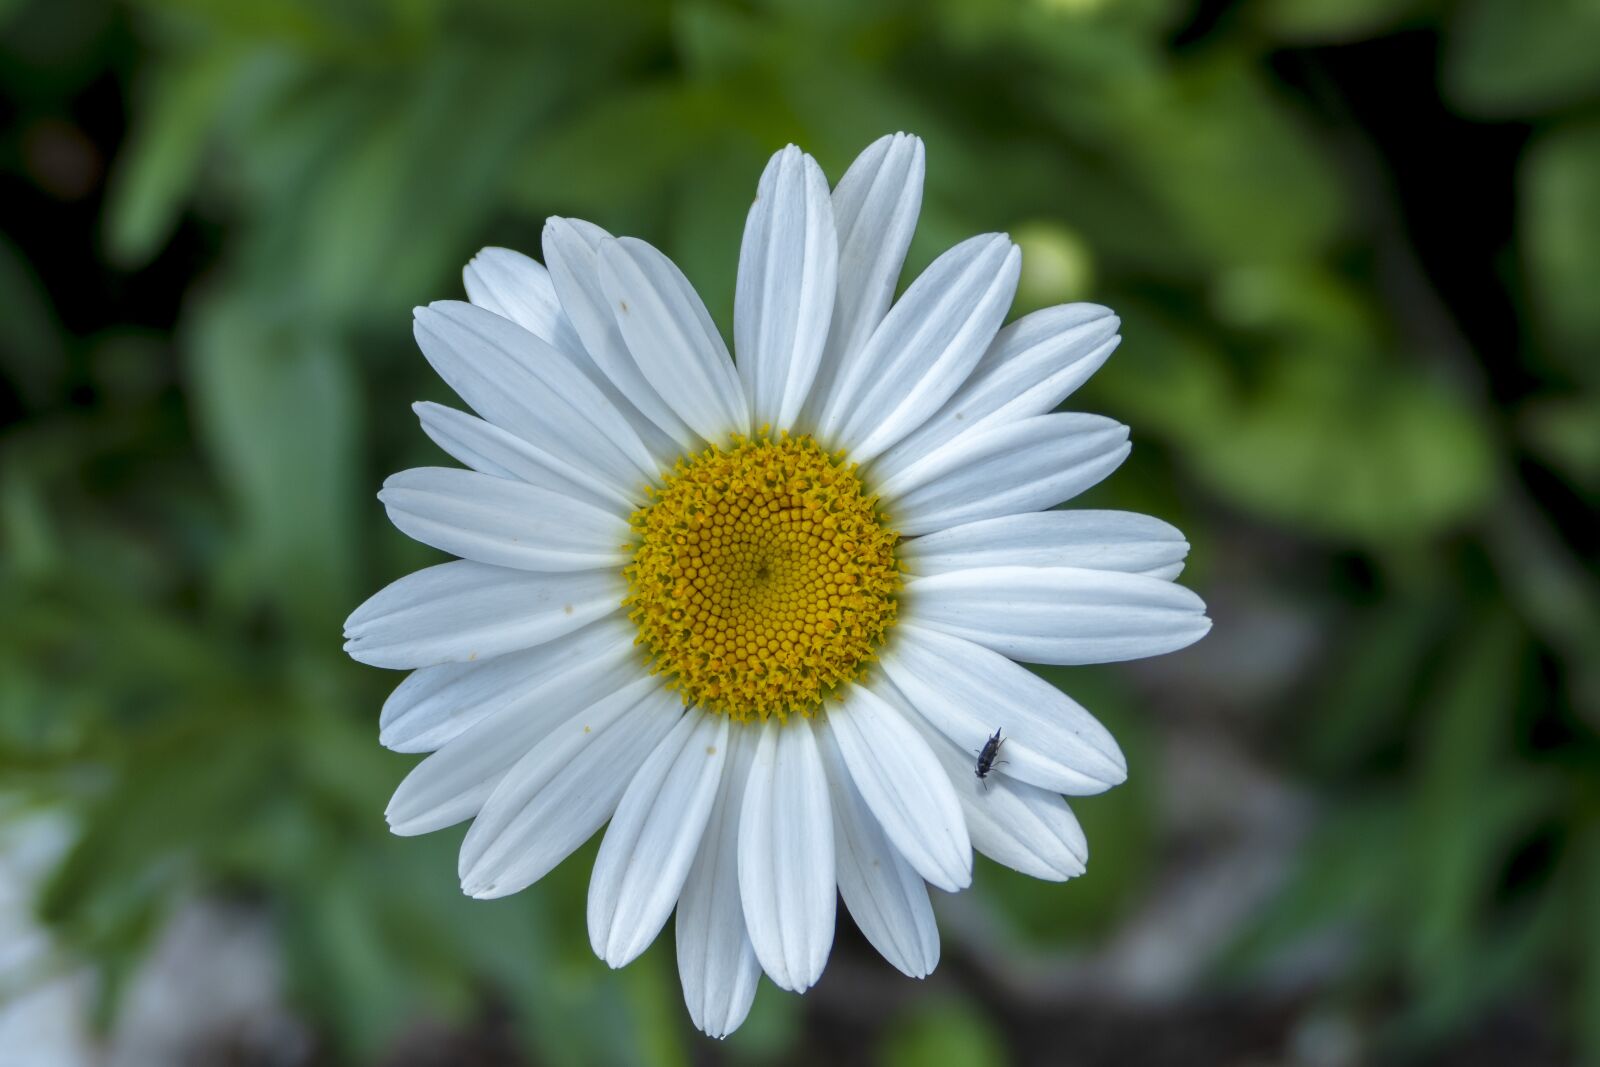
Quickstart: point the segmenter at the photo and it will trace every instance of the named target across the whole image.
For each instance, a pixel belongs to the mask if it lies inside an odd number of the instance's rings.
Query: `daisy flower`
[[[741,244],[734,314],[735,361],[687,278],[650,243],[556,217],[543,230],[544,265],[507,249],[485,248],[464,270],[469,302],[441,301],[416,311],[414,333],[425,358],[477,415],[426,402],[415,406],[426,434],[467,469],[428,467],[393,475],[378,495],[401,532],[458,558],[399,579],[348,618],[346,651],[361,663],[413,671],[383,706],[380,741],[397,752],[430,753],[401,784],[386,811],[394,833],[419,835],[471,819],[459,856],[461,887],[474,898],[502,897],[528,887],[606,826],[591,878],[586,921],[595,953],[616,968],[640,955],[675,913],[677,960],[687,1007],[697,1028],[723,1037],[744,1021],[761,974],[797,993],[818,981],[831,949],[839,897],[872,946],[903,973],[922,978],[936,966],[940,944],[927,886],[955,893],[971,883],[973,849],[1039,879],[1066,880],[1084,871],[1087,843],[1063,796],[1099,793],[1125,779],[1125,761],[1111,735],[1079,704],[1017,663],[1093,664],[1165,653],[1193,643],[1210,628],[1200,598],[1173,582],[1189,547],[1174,527],[1124,512],[1048,510],[1106,478],[1129,453],[1127,428],[1103,416],[1053,411],[1117,346],[1119,319],[1091,303],[1046,308],[1002,328],[1017,283],[1021,253],[1004,234],[976,236],[947,251],[892,300],[921,203],[925,153],[919,139],[899,133],[870,145],[831,192],[817,163],[792,145],[774,156],[762,175]],[[997,730],[1002,739],[983,778],[976,761]]]

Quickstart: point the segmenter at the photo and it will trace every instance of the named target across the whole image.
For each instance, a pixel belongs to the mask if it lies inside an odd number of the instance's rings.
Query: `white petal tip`
[[[1167,652],[1176,652],[1195,644],[1209,633],[1213,625],[1213,621],[1207,616],[1198,616],[1189,632],[1181,635]]]
[[[596,956],[612,969],[620,969],[635,961],[650,945],[650,940],[642,944],[623,943],[614,939],[607,943],[598,943],[600,938],[591,938],[591,946]]]
[[[867,150],[869,153],[874,146],[887,144],[891,148],[903,144],[910,144],[917,153],[921,154],[925,148],[923,141],[918,135],[904,131],[899,131],[884,135],[876,140]]]
[[[1104,763],[1097,776],[1105,785],[1107,789],[1123,784],[1128,778],[1128,768],[1125,755],[1112,737],[1106,735],[1103,740],[1109,743],[1109,751],[1103,748],[1098,751],[1104,759]]]
[[[814,974],[801,976],[793,975],[783,971],[776,973],[774,968],[768,968],[763,962],[762,971],[773,984],[784,991],[802,995],[810,989],[820,979],[823,968],[817,968]]]
[[[354,660],[365,665],[382,669],[411,669],[424,664],[398,662],[381,647],[374,649],[365,645],[361,637],[352,637],[343,645],[343,650]]]
[[[929,872],[923,875],[929,885],[947,893],[958,893],[970,887],[973,875],[970,848],[964,865],[954,865],[944,870]],[[927,877],[933,873],[938,877]]]
[[[461,889],[464,894],[474,899],[492,899],[500,894],[494,881],[484,877],[474,866],[459,871]]]
[[[708,1023],[691,1013],[691,1021],[697,1030],[709,1038],[720,1041],[724,1040],[737,1030],[744,1020],[743,1016],[736,1020],[720,1020],[715,1023]]]
[[[1078,796],[1088,796],[1101,794],[1124,783],[1127,779],[1128,773],[1125,760],[1119,749],[1113,753],[1099,752],[1103,759],[1099,766],[1092,768],[1080,768],[1078,779],[1069,790],[1061,790],[1065,795]]]
[[[387,812],[385,816],[390,831],[394,836],[405,837],[419,836],[431,831],[427,828],[420,828],[411,820],[393,818]]]

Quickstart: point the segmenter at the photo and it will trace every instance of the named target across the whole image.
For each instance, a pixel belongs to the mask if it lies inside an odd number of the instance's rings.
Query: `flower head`
[[[1174,582],[1189,546],[1167,523],[1126,512],[1049,510],[1106,477],[1128,455],[1127,429],[1106,418],[1053,411],[1118,344],[1118,318],[1095,304],[1050,307],[1002,328],[1017,283],[1020,253],[1005,235],[976,236],[945,253],[892,302],[922,197],[923,144],[901,133],[872,144],[831,191],[815,161],[791,146],[771,159],[746,222],[735,301],[736,364],[687,279],[653,246],[576,220],[551,219],[544,232],[545,265],[504,249],[485,249],[465,269],[469,303],[442,301],[416,312],[421,351],[477,415],[419,403],[424,432],[469,469],[423,468],[390,477],[379,497],[402,532],[460,558],[403,578],[366,601],[347,621],[347,651],[361,662],[413,671],[383,707],[381,742],[400,752],[430,752],[399,787],[386,813],[396,834],[418,834],[472,819],[459,859],[464,892],[494,898],[526,888],[607,825],[591,880],[587,919],[594,951],[613,967],[639,956],[673,915],[684,996],[696,1026],[721,1037],[743,1022],[762,971],[781,987],[802,992],[820,977],[832,944],[837,897],[888,962],[918,978],[937,965],[939,943],[927,886],[953,892],[970,884],[973,849],[1036,877],[1063,881],[1084,871],[1087,844],[1063,796],[1097,793],[1124,780],[1125,762],[1112,736],[1076,702],[1013,661],[1067,665],[1124,660],[1183,648],[1210,628],[1199,598]]]

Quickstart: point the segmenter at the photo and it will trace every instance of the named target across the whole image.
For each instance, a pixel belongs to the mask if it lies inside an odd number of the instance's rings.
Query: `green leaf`
[[[730,144],[717,153],[720,164],[679,187],[665,249],[689,278],[731,347],[733,307],[738,256],[744,227],[746,202],[766,160],[759,154]]]
[[[1463,0],[1448,24],[1441,76],[1445,93],[1462,109],[1481,116],[1500,118],[1548,111],[1600,92],[1600,9],[1592,0],[1540,0],[1534,4],[1516,0]]]
[[[548,214],[567,214],[606,220],[606,229],[624,233],[626,221],[648,207],[658,207],[667,182],[692,164],[702,167],[721,158],[706,151],[707,139],[717,125],[717,101],[693,86],[648,83],[611,92],[583,107],[529,146],[514,167],[508,190],[515,201],[541,217]]]
[[[234,48],[198,48],[179,61],[157,68],[127,143],[112,169],[106,214],[106,239],[110,257],[124,267],[136,267],[148,260],[169,237],[185,200],[190,196],[208,137],[225,99],[227,87],[237,71],[240,55]]]
[[[1600,397],[1563,396],[1538,398],[1524,404],[1516,419],[1521,434],[1534,452],[1578,486],[1593,492],[1600,491],[1600,422]]]
[[[1439,632],[1450,606],[1430,598],[1392,599],[1363,614],[1338,655],[1338,663],[1330,673],[1297,735],[1298,746],[1316,771],[1355,770],[1400,731],[1409,720],[1408,712],[1416,696],[1417,680],[1431,651],[1438,643]]]
[[[1600,899],[1600,827],[1591,826],[1576,850],[1575,863],[1578,869],[1576,884],[1577,905],[1573,910],[1582,924],[1577,936],[1577,944],[1580,984],[1575,997],[1575,1013],[1578,1020],[1578,1037],[1590,1063],[1600,1062],[1600,909],[1593,907],[1593,901]]]
[[[1515,842],[1526,835],[1552,799],[1544,777],[1509,765],[1503,757],[1514,741],[1508,711],[1514,704],[1524,637],[1509,616],[1497,615],[1477,624],[1446,662],[1419,743],[1412,839],[1418,844],[1410,853],[1407,949],[1411,968],[1425,988],[1466,966],[1473,955],[1473,938],[1482,923],[1494,883]]]
[[[354,602],[355,553],[353,512],[363,497],[354,484],[359,412],[347,354],[333,339],[295,322],[272,322],[240,301],[215,299],[197,309],[187,348],[195,386],[191,397],[211,458],[235,499],[252,594],[280,603],[298,623],[298,632],[311,641],[334,641],[332,626]]]
[[[1595,386],[1600,386],[1600,362],[1594,357],[1600,350],[1600,301],[1594,298],[1600,283],[1600,244],[1593,235],[1600,232],[1600,122],[1561,126],[1535,140],[1522,159],[1519,216],[1523,249],[1527,261],[1534,307],[1555,351],[1573,371]]]
[[[1420,537],[1468,518],[1488,502],[1494,483],[1494,459],[1487,433],[1467,408],[1444,391],[1397,370],[1374,378],[1328,358],[1282,358],[1259,395],[1237,410],[1228,429],[1191,440],[1194,468],[1217,490],[1264,515],[1320,533],[1373,542]]]
[[[296,948],[315,968],[302,973],[302,982],[315,977],[311,988],[337,1008],[324,1016],[336,1029],[341,1042],[364,1061],[372,1059],[400,1028],[413,1008],[410,995],[411,978],[381,921],[381,910],[366,879],[343,862],[327,867],[316,893],[305,901],[308,910],[300,917],[305,935]]]
[[[881,1041],[877,1061],[882,1067],[926,1067],[935,1063],[941,1067],[1000,1067],[1009,1062],[1003,1033],[969,1002],[946,999],[924,1005],[895,1019]]]
[[[0,469],[0,555],[5,560],[0,565],[0,573],[7,574],[7,581],[20,584],[28,579],[42,576],[61,563],[60,546],[52,535],[51,526],[38,486],[18,471]]]
[[[1108,398],[1114,411],[1137,429],[1167,437],[1190,466],[1222,496],[1257,513],[1323,535],[1373,543],[1413,539],[1463,521],[1485,506],[1493,492],[1497,468],[1488,430],[1446,383],[1425,378],[1382,347],[1376,325],[1353,295],[1315,270],[1260,270],[1230,274],[1216,297],[1224,314],[1261,335],[1260,366],[1250,366],[1244,351],[1229,361],[1218,345],[1137,299],[1119,301],[1129,341],[1091,382],[1084,395]]]
[[[1275,38],[1297,44],[1313,44],[1351,42],[1375,35],[1416,10],[1420,0],[1258,0],[1247,8],[1248,16]]]
[[[417,3],[387,3],[382,0],[353,0],[338,4],[317,3],[312,0],[253,0],[249,3],[236,3],[229,0],[141,0],[141,5],[160,15],[175,15],[215,32],[241,40],[265,41],[306,51],[376,57],[405,41],[404,30],[412,30]]]
[[[42,405],[59,386],[66,371],[66,350],[51,300],[23,255],[4,235],[0,233],[0,318],[7,326],[0,336],[0,372],[22,400],[33,405]]]
[[[639,958],[625,968],[621,975],[622,985],[636,1022],[638,1047],[628,1059],[650,1067],[688,1067],[689,1057],[684,1040],[684,1028],[681,1023],[682,997],[678,977],[663,943],[666,938],[658,938],[655,944]]]
[[[1486,923],[1477,933],[1470,955],[1454,966],[1439,970],[1418,988],[1416,997],[1392,1024],[1382,1040],[1399,1048],[1405,1061],[1454,1034],[1459,1034],[1503,1000],[1514,997],[1535,980],[1551,949],[1562,942],[1567,902],[1560,893],[1546,893],[1512,913],[1504,922]]]
[[[1361,795],[1334,796],[1332,811],[1301,848],[1291,877],[1276,897],[1253,915],[1218,961],[1223,971],[1248,973],[1262,968],[1310,937],[1332,928],[1346,929],[1359,938],[1371,933],[1392,885],[1392,870],[1403,858],[1407,844],[1402,830],[1392,817],[1399,798],[1365,789]]]
[[[1256,72],[1236,56],[1181,65],[1165,84],[1129,86],[1105,101],[1110,114],[1119,120],[1109,135],[1107,149],[1125,157],[1131,176],[1164,207],[1181,240],[1212,263],[1251,264],[1310,256],[1328,245],[1343,222],[1344,203],[1331,166],[1317,143],[1301,128]]]
[[[758,1063],[764,1061],[781,1061],[801,1040],[804,1004],[800,999],[763,982],[759,984],[749,1016],[740,1028],[727,1038],[727,1047],[734,1052],[734,1062]]]

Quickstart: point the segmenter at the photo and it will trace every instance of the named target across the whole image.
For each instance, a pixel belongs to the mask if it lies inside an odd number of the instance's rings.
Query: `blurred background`
[[[558,1065],[1466,1065],[1600,1064],[1600,608],[1594,504],[1600,485],[1600,7],[1591,0],[638,0],[2,0],[0,25],[0,1063],[10,1067]],[[1004,228],[1026,252],[1018,309],[1091,298],[1124,316],[1124,347],[1069,404],[1131,423],[1133,459],[1081,503],[1147,511],[1179,523],[1195,545],[1185,580],[1205,595],[1218,625],[1200,646],[1151,663],[1047,672],[1110,725],[1130,756],[1129,784],[1075,805],[1092,841],[1089,874],[1067,885],[1039,884],[984,862],[973,892],[939,900],[945,959],[925,984],[901,978],[843,920],[828,973],[804,999],[764,986],[746,1027],[721,1045],[694,1034],[682,1006],[668,937],[622,973],[593,959],[582,924],[592,846],[526,893],[490,904],[462,899],[453,872],[461,831],[392,839],[380,813],[413,759],[377,746],[376,714],[397,675],[355,665],[340,653],[339,623],[368,592],[435,557],[388,527],[374,495],[386,472],[440,461],[406,405],[445,395],[410,340],[411,306],[461,294],[459,268],[484,243],[537,251],[544,217],[576,214],[660,244],[685,268],[726,330],[741,226],[765,156],[792,139],[837,177],[860,147],[898,128],[927,140],[927,197],[907,277],[959,237]]]

